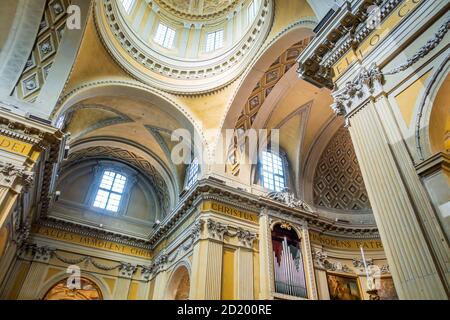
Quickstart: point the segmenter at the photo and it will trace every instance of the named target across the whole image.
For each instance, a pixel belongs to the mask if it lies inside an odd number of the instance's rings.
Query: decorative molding
[[[294,193],[290,192],[289,188],[285,188],[280,192],[272,192],[268,193],[266,197],[269,199],[277,201],[282,203],[286,205],[287,207],[291,208],[295,208],[309,212],[313,212],[312,208],[302,200],[300,200],[296,199]]]
[[[32,185],[34,181],[34,173],[26,170],[26,168],[22,166],[17,166],[10,163],[4,162],[0,160],[0,185],[6,187],[12,187],[17,180],[25,189],[26,189]]]
[[[330,261],[326,253],[320,250],[316,250],[312,252],[312,254],[313,260],[316,267],[330,271],[335,272],[352,273],[352,271],[347,265],[340,262],[339,261],[333,262]]]
[[[380,14],[379,18],[380,22],[384,21],[389,15],[403,0],[391,0],[387,1],[379,0],[361,0],[354,5],[347,1],[344,4],[334,15],[332,18],[317,36],[310,47],[297,60],[299,63],[298,73],[300,77],[316,86],[320,88],[325,87],[332,89],[334,88],[332,66],[346,53],[351,49],[356,49],[369,35],[373,29],[371,24],[366,22],[371,17],[367,10],[370,6],[376,5],[380,7]]]
[[[432,39],[428,40],[426,44],[419,49],[412,57],[407,60],[407,62],[402,65],[392,69],[384,73],[384,75],[393,75],[398,73],[404,71],[412,66],[427,55],[441,43],[448,31],[450,27],[450,15],[448,15],[445,20],[444,24],[440,26],[440,27]]]
[[[346,116],[358,107],[363,102],[369,98],[382,92],[382,83],[384,79],[383,75],[377,65],[373,64],[368,70],[364,67],[362,67],[360,72],[356,78],[352,81],[347,82],[342,89],[337,90],[333,92],[334,103],[330,106],[336,114],[340,116]]]
[[[95,7],[95,25],[101,40],[112,57],[116,60],[123,70],[132,76],[161,90],[175,94],[194,95],[209,93],[221,89],[236,79],[243,72],[241,66],[250,62],[258,51],[269,33],[273,14],[273,0],[263,0],[259,13],[252,26],[237,44],[213,61],[215,63],[205,64],[203,60],[197,63],[191,59],[185,63],[190,67],[180,66],[179,60],[168,57],[151,48],[128,26],[115,1],[109,0],[100,0]],[[129,57],[148,71],[144,72],[129,62]],[[118,54],[117,45],[125,49],[125,54]],[[116,39],[111,40],[108,36],[111,31]],[[181,84],[179,80],[188,80],[185,84]],[[151,75],[156,73],[157,77]],[[163,77],[163,80],[156,79]],[[205,78],[210,80],[205,82]]]
[[[223,241],[225,236],[232,237],[232,238],[236,237],[240,243],[246,247],[252,247],[254,241],[257,237],[256,233],[240,228],[236,228],[211,219],[206,220],[206,227],[208,231],[209,235],[216,239]]]

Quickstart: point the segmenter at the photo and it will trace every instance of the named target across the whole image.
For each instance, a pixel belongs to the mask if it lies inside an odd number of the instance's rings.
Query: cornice
[[[116,5],[109,0],[101,0],[96,6],[94,12],[96,29],[106,49],[119,65],[124,70],[134,78],[164,91],[174,94],[193,95],[204,94],[219,90],[228,85],[241,75],[246,66],[258,51],[268,35],[273,17],[273,0],[264,0],[259,16],[255,21],[251,30],[246,33],[238,43],[225,53],[211,60],[213,63],[198,62],[189,60],[185,61],[189,67],[181,67],[178,59],[174,59],[167,57],[159,57],[157,52],[152,53],[150,47],[139,39],[123,20]],[[142,68],[138,68],[128,61],[129,57],[148,71],[143,73]],[[107,30],[113,28],[109,31],[114,34],[115,39],[109,39]],[[106,15],[107,24],[103,20],[103,15]],[[127,56],[119,52],[123,49]],[[115,46],[122,46],[120,50]],[[113,43],[117,41],[119,44]]]
[[[189,20],[197,20],[201,21],[215,19],[233,11],[239,4],[240,0],[236,0],[230,1],[229,5],[218,11],[210,14],[204,14],[200,15],[187,13],[180,10],[168,4],[163,0],[147,0],[151,6],[152,2],[153,2],[160,6],[158,8],[163,8],[178,18],[181,18]]]
[[[384,21],[389,15],[403,0],[359,0],[352,4],[346,2],[344,6],[339,9],[322,28],[319,33],[310,45],[298,58],[299,66],[298,72],[300,77],[318,87],[326,87],[330,89],[334,89],[332,65],[342,57],[352,48],[356,49],[368,36],[372,31],[366,22],[369,17],[367,10],[370,6],[376,5],[380,7],[380,22]]]
[[[182,224],[187,216],[194,214],[201,202],[207,200],[213,200],[228,204],[237,208],[261,214],[266,214],[289,221],[301,221],[311,230],[327,235],[345,238],[379,238],[377,226],[367,225],[347,225],[328,219],[320,217],[317,213],[309,212],[300,208],[294,208],[288,204],[264,197],[254,195],[225,185],[210,179],[206,179],[198,182],[180,201],[178,206],[162,221],[160,225],[147,239],[128,236],[90,226],[73,223],[68,221],[51,217],[43,217],[36,223],[42,226],[54,228],[63,231],[78,233],[83,235],[150,250],[154,250],[171,232]]]

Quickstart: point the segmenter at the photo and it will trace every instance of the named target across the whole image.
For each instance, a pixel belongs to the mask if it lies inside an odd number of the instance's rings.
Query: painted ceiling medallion
[[[236,79],[248,67],[262,46],[269,32],[273,17],[273,0],[258,0],[259,8],[255,18],[240,28],[243,34],[237,35],[233,27],[237,20],[242,21],[250,0],[224,0],[220,1],[198,0],[183,1],[183,5],[175,7],[180,13],[174,11],[176,0],[146,0],[146,6],[137,6],[136,12],[129,16],[116,0],[100,0],[95,2],[95,16],[96,26],[104,44],[113,57],[125,71],[135,78],[151,86],[170,93],[188,95],[206,94],[221,89]],[[155,42],[153,32],[160,23],[168,26],[175,31],[174,47],[166,48]],[[212,52],[205,51],[206,36],[211,32],[218,31],[217,27],[224,30],[223,46]],[[133,20],[134,15],[144,17],[149,20],[137,22]]]

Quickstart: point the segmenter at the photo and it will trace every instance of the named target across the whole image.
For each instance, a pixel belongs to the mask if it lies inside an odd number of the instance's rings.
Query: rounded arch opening
[[[48,289],[43,298],[43,300],[103,300],[103,296],[102,292],[97,284],[93,281],[85,277],[81,277],[78,282],[74,288],[70,288],[68,284],[68,278],[65,278],[59,281],[55,284],[49,289]]]
[[[172,300],[189,300],[190,284],[190,276],[188,268],[184,265],[181,265],[174,271],[167,287],[167,291],[166,295],[167,299]]]

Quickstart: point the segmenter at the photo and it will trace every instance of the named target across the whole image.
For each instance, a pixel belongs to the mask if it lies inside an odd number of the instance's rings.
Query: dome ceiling
[[[169,0],[136,0],[132,11],[127,13],[118,1],[110,0],[100,0],[95,2],[96,26],[105,46],[122,68],[135,78],[147,84],[167,92],[184,95],[209,93],[224,87],[234,80],[249,66],[264,42],[269,32],[273,17],[273,0],[191,0],[187,1]],[[172,33],[168,45],[157,40],[159,30],[161,26]],[[213,39],[213,49],[209,49],[208,42],[212,35],[217,32],[221,33],[219,41]]]
[[[153,0],[162,8],[164,8],[180,16],[186,17],[192,19],[203,19],[210,18],[214,16],[219,16],[224,15],[231,11],[239,2],[238,0],[187,0],[183,1],[177,0]]]

